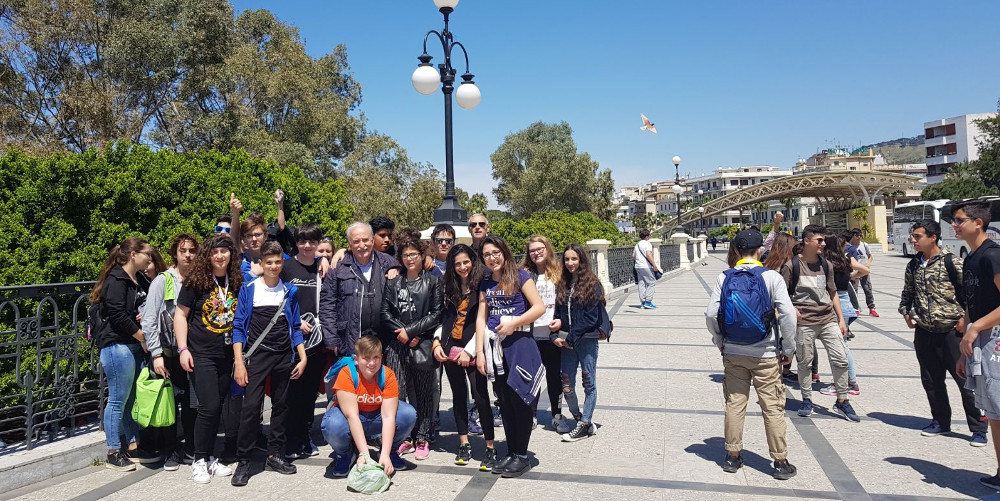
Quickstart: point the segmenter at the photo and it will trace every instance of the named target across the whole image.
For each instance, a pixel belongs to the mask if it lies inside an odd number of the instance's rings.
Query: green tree
[[[987,195],[996,195],[998,189],[989,187],[980,176],[981,172],[975,167],[974,163],[962,163],[954,165],[945,176],[944,180],[928,186],[921,191],[921,200],[957,199],[972,198]]]
[[[509,135],[491,156],[493,178],[498,182],[493,192],[499,204],[509,207],[514,217],[524,217],[544,211],[561,210],[569,212],[589,212],[604,220],[610,221],[613,184],[610,171],[606,169],[598,173],[599,164],[592,160],[589,154],[578,152],[572,137],[572,130],[568,123],[549,124],[537,122],[524,129]]]
[[[971,163],[972,168],[977,171],[983,182],[994,190],[990,194],[995,195],[1000,188],[1000,101],[998,101],[997,113],[993,117],[977,120],[976,123],[983,134],[977,141],[979,158]]]
[[[588,212],[581,212],[574,214],[563,211],[536,213],[530,217],[517,220],[511,219],[491,220],[491,233],[504,237],[515,254],[525,253],[527,238],[536,233],[547,236],[557,251],[561,251],[568,244],[573,242],[582,244],[591,239],[606,239],[615,244],[624,245],[630,242],[629,236],[622,234],[614,223],[600,220]]]
[[[468,216],[475,214],[486,214],[488,207],[488,200],[484,194],[480,193],[475,193],[470,196],[469,193],[459,188],[456,188],[456,197],[460,206],[466,210]]]

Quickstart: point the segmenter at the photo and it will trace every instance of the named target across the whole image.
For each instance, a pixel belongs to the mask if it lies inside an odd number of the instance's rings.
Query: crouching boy
[[[356,342],[354,359],[346,359],[343,367],[329,377],[335,398],[323,419],[321,427],[324,438],[334,450],[335,454],[333,477],[347,476],[357,454],[356,464],[363,465],[369,460],[368,442],[381,436],[381,448],[378,462],[389,476],[396,470],[407,469],[408,465],[396,452],[403,441],[410,433],[416,421],[416,410],[405,402],[400,401],[396,376],[392,370],[382,364],[382,345],[376,336],[365,335]]]

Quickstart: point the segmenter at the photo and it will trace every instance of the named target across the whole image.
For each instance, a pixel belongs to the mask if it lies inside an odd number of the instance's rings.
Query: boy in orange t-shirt
[[[336,399],[323,418],[321,427],[324,438],[334,449],[336,456],[334,462],[333,477],[345,477],[349,473],[356,451],[362,451],[357,457],[357,465],[365,464],[368,459],[368,439],[380,435],[382,445],[378,463],[384,468],[386,475],[392,475],[394,471],[408,469],[409,464],[402,460],[396,452],[399,446],[410,433],[416,421],[416,410],[405,402],[399,401],[397,379],[392,370],[382,364],[382,346],[377,337],[368,335],[360,338],[355,345],[355,359],[359,383],[355,386],[350,367],[341,368],[333,385]],[[380,372],[384,373],[384,384],[380,383]]]

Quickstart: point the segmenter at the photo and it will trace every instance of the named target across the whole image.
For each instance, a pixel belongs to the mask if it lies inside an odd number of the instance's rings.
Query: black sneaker
[[[297,472],[297,468],[279,455],[269,455],[265,462],[265,468],[285,475],[295,474]]]
[[[231,478],[231,485],[238,487],[247,486],[251,474],[251,466],[250,461],[244,460],[240,460]]]
[[[182,452],[178,450],[174,450],[169,455],[164,463],[163,468],[166,471],[175,471],[179,469],[179,464],[183,461]]]
[[[798,380],[798,375],[794,371],[790,371],[786,373],[784,373],[782,377],[786,380],[792,382],[797,382]]]
[[[562,435],[561,437],[563,442],[574,442],[588,437],[594,434],[594,430],[595,426],[591,423],[587,423],[582,421],[578,421],[576,427],[568,433]]]
[[[116,452],[108,454],[105,465],[108,469],[119,471],[132,471],[136,470],[136,465],[121,451],[116,451]]]
[[[337,456],[334,461],[333,466],[333,470],[331,474],[332,477],[337,478],[347,477],[354,462],[354,454],[348,454],[344,456]]]
[[[743,465],[743,460],[740,454],[739,456],[733,457],[727,453],[723,466],[723,471],[729,473],[734,473],[738,471]]]
[[[775,461],[773,465],[775,470],[772,474],[773,478],[780,480],[787,480],[793,477],[797,472],[796,467],[786,460],[779,461]]]
[[[123,455],[133,463],[144,464],[155,463],[161,461],[163,457],[153,452],[145,450],[141,448],[138,448],[134,450],[124,450],[120,451]]]
[[[495,448],[487,448],[482,461],[480,465],[480,471],[490,471],[496,466],[497,462],[497,456]]]
[[[835,413],[842,416],[847,420],[853,422],[860,422],[860,418],[853,409],[848,399],[846,399],[841,402],[835,403],[834,408]]]
[[[507,466],[512,462],[514,458],[514,454],[508,454],[507,456],[497,461],[491,469],[492,474],[502,474]]]
[[[531,466],[527,456],[513,455],[511,461],[507,464],[503,470],[502,475],[503,478],[515,478],[520,476],[530,470]]]
[[[983,477],[979,480],[982,485],[992,488],[1000,492],[1000,474],[989,477]]]
[[[461,444],[455,459],[455,464],[462,466],[467,465],[471,461],[471,457],[472,449],[471,444],[465,443],[466,444]]]

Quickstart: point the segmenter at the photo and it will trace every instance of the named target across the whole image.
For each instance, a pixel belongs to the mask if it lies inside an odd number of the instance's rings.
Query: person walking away
[[[633,249],[634,267],[638,288],[639,297],[642,309],[655,309],[656,307],[652,302],[655,291],[655,287],[656,281],[655,274],[660,272],[659,268],[654,262],[652,245],[649,241],[650,237],[650,233],[648,229],[642,229],[639,233],[640,240]]]
[[[762,411],[770,457],[774,460],[772,476],[782,481],[795,476],[797,469],[787,460],[786,425],[784,417],[785,403],[785,390],[780,367],[790,364],[795,351],[796,313],[781,275],[777,271],[763,266],[759,260],[763,252],[763,237],[758,231],[750,229],[739,232],[731,245],[737,248],[741,257],[736,266],[720,274],[717,278],[710,302],[705,312],[707,327],[722,355],[725,372],[723,387],[725,398],[725,446],[727,454],[723,467],[724,471],[734,473],[742,467],[743,429],[751,382],[756,390]],[[735,306],[738,301],[762,310],[748,318],[745,310]],[[780,237],[769,253],[773,256],[787,245]]]
[[[861,232],[853,229],[852,234],[851,244],[855,247],[858,260],[870,270],[874,260],[869,244],[861,240]],[[865,296],[866,302],[871,317],[880,317],[875,308],[873,291],[869,274],[860,278],[860,284]]]
[[[940,246],[940,225],[931,219],[914,223],[910,232],[910,239],[917,253],[906,268],[899,310],[909,328],[914,329],[914,348],[920,371],[921,380],[931,411],[931,423],[921,430],[921,436],[935,436],[951,432],[952,413],[946,385],[946,376],[949,372],[958,386],[968,426],[972,434],[970,445],[981,447],[987,445],[987,433],[988,422],[976,406],[974,392],[966,387],[966,379],[957,375],[956,366],[960,357],[960,336],[965,330],[965,291],[962,286],[963,260]]]

